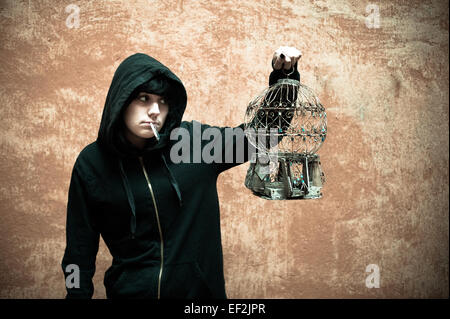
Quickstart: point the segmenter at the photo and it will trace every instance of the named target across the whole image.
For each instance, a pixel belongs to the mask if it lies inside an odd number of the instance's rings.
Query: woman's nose
[[[157,102],[155,102],[151,104],[148,110],[148,114],[151,116],[152,115],[158,115],[160,114],[160,110],[159,105]]]

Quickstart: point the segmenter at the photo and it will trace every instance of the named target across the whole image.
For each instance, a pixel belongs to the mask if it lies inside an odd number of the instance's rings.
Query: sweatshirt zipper
[[[157,222],[160,238],[160,244],[161,250],[160,248],[161,259],[159,276],[158,281],[158,291],[157,298],[160,299],[161,282],[163,269],[164,255],[164,244],[162,231],[159,216],[158,210],[153,190],[146,170],[143,161],[142,157],[138,157],[141,164],[145,178],[147,182],[149,190],[151,194],[153,201]]]

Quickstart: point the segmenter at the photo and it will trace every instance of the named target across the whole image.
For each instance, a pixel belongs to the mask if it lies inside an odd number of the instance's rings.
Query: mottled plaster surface
[[[270,1],[266,0],[164,1],[73,1],[80,9],[79,28],[67,28],[65,7],[72,1],[24,1],[0,0],[0,99],[0,298],[61,298],[65,296],[64,278],[60,265],[65,245],[65,209],[70,173],[76,157],[83,147],[95,139],[107,91],[115,69],[124,58],[135,52],[146,52],[170,67],[184,82],[188,92],[188,105],[184,120],[194,119],[208,124],[233,126],[242,123],[247,103],[266,87],[273,51],[281,45],[295,46],[304,52],[299,67],[303,82],[315,90],[326,108],[328,116],[328,136],[320,152],[326,180],[322,199],[305,201],[267,201],[253,196],[243,185],[247,163],[221,174],[218,181],[221,212],[226,287],[229,298],[448,298],[449,120],[449,82],[448,1]],[[107,249],[101,241],[95,277],[95,298],[104,298],[103,274],[112,261]],[[380,28],[366,27],[366,5],[379,4]],[[367,288],[365,283],[369,263],[380,267],[380,288]]]

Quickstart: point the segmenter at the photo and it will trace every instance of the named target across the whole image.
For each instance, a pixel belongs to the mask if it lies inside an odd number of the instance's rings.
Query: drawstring
[[[131,236],[133,240],[135,238],[136,226],[136,212],[134,198],[132,194],[131,189],[129,185],[128,179],[125,173],[121,159],[119,159],[119,163],[122,180],[126,193],[129,204],[131,208],[132,213],[131,226]]]
[[[132,213],[131,226],[130,225],[131,231],[131,236],[133,240],[135,238],[136,226],[136,211],[134,199],[129,183],[129,182],[124,170],[122,161],[123,160],[119,159],[119,163],[121,176],[122,180],[126,193],[129,204],[131,208]],[[179,186],[172,173],[168,166],[165,156],[162,153],[161,155],[169,176],[170,182],[175,191],[177,195],[180,208],[183,204],[182,201],[181,192]]]
[[[172,173],[169,167],[168,166],[165,156],[161,152],[161,156],[162,158],[168,173],[171,184],[175,191],[177,195],[179,203],[179,206],[182,207],[183,203],[182,201],[181,192],[179,188],[179,186]]]

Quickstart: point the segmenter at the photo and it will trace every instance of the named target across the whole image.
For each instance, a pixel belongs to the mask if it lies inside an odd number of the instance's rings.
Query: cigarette
[[[159,141],[160,139],[160,137],[156,129],[153,124],[154,123],[150,123],[150,125],[157,140]]]

